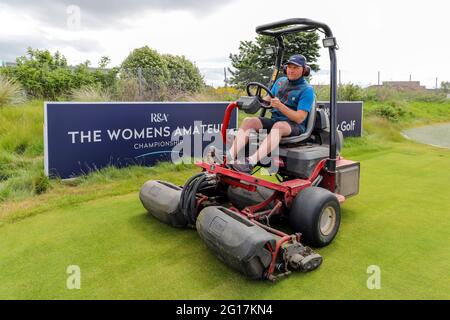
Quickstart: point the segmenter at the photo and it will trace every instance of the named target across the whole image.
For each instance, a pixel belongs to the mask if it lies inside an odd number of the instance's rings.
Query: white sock
[[[257,162],[256,157],[252,156],[247,159],[249,159],[249,163],[254,166],[256,165],[258,161]]]

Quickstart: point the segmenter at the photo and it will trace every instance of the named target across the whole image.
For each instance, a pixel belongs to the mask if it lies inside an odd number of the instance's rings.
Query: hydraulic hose
[[[197,204],[197,194],[202,192],[202,191],[215,185],[216,181],[214,177],[205,173],[200,173],[191,177],[186,183],[183,188],[181,195],[179,204],[179,208],[180,212],[184,215],[190,226],[195,226],[198,211]]]

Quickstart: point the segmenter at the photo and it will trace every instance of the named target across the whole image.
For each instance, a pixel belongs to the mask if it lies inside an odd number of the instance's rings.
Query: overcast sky
[[[338,68],[342,70],[342,82],[351,82],[363,85],[377,84],[377,72],[381,71],[381,80],[409,80],[410,76],[430,88],[434,88],[436,76],[441,81],[450,81],[450,0],[342,0],[287,1],[249,0],[152,0],[104,1],[72,0],[68,1],[44,0],[2,0],[0,4],[0,60],[11,61],[25,53],[27,47],[46,49],[63,53],[72,65],[89,59],[95,66],[102,55],[111,57],[111,66],[118,66],[132,49],[147,45],[162,53],[168,53],[185,56],[196,63],[205,77],[206,84],[223,85],[223,67],[230,67],[229,54],[237,52],[239,41],[255,39],[255,26],[289,18],[303,17],[325,22],[331,27],[339,43]],[[321,48],[320,66],[323,71],[313,75],[313,83],[328,83],[328,53]]]

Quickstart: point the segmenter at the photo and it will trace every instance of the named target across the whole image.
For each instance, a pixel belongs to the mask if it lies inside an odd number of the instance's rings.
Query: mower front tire
[[[338,231],[340,223],[340,204],[335,195],[331,192],[323,188],[317,187],[309,187],[300,192],[294,199],[289,215],[290,224],[294,231],[302,233],[302,242],[313,247],[324,247],[330,244],[335,237]]]

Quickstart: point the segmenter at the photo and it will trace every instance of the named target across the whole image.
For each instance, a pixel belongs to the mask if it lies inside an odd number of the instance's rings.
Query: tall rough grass
[[[19,108],[11,106],[5,106],[0,109],[0,202],[9,199],[18,199],[27,197],[45,192],[50,186],[47,177],[43,176],[43,101],[37,101],[35,100],[23,105]]]
[[[420,90],[414,90],[397,88],[390,86],[383,86],[381,87],[376,87],[368,88],[364,89],[364,101],[385,102],[398,101],[402,100],[408,102],[418,101],[423,102],[443,102],[447,101],[445,93],[440,91]]]
[[[397,88],[389,86],[362,88],[357,85],[351,84],[344,84],[339,86],[338,91],[338,100],[342,101],[389,102],[397,101],[414,102],[412,101],[421,102],[447,102],[446,94],[442,91],[418,90],[412,90]],[[322,86],[315,86],[316,99],[320,101],[326,101],[331,97],[329,92],[330,88],[327,84]]]
[[[0,74],[0,107],[5,105],[12,104],[16,104],[23,103],[26,99],[24,92],[20,84],[13,80],[9,79],[5,76]]]
[[[86,86],[84,87],[80,87],[82,88],[72,90],[72,92],[71,97],[73,101],[94,102],[104,102],[111,101],[112,99],[111,95],[108,91],[101,88],[97,86]]]
[[[238,99],[242,96],[248,95],[244,91],[231,87],[221,87],[217,88],[209,87],[205,87],[201,92],[194,94],[189,94],[182,97],[177,101],[234,101]]]

